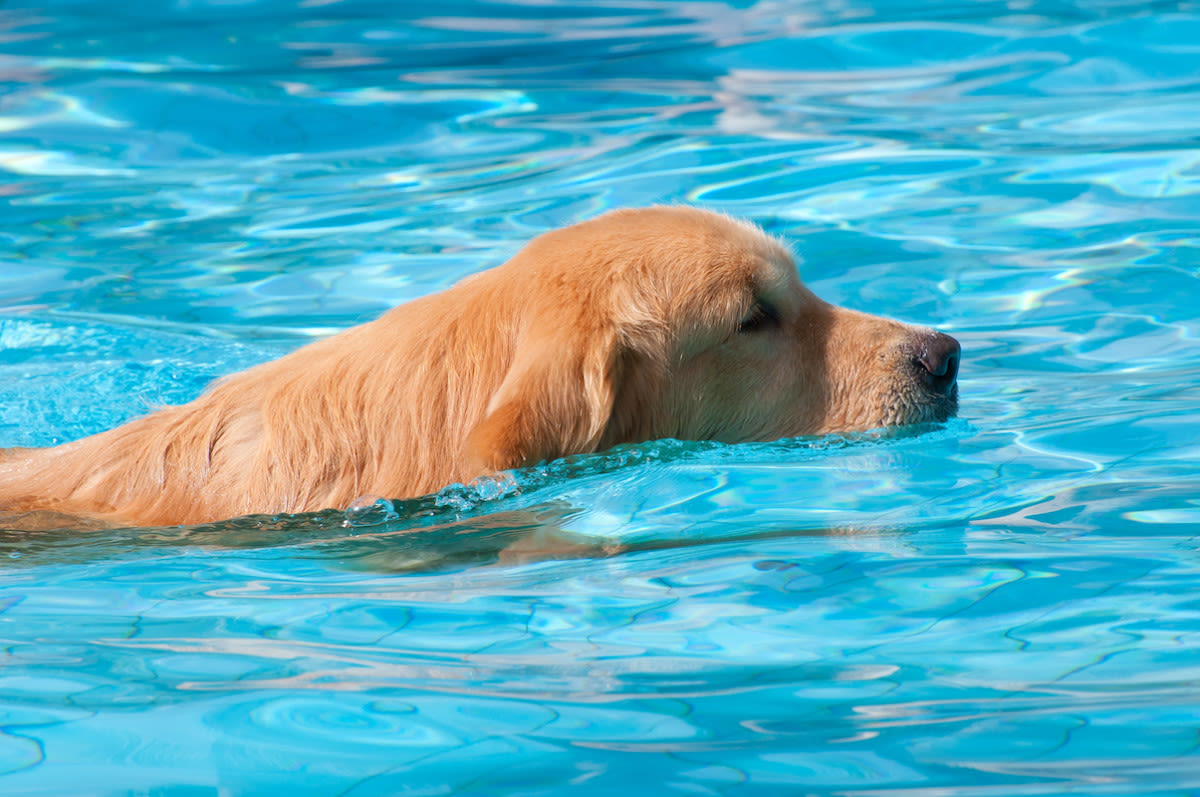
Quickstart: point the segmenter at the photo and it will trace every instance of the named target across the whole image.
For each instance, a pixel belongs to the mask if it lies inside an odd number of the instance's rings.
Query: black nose
[[[960,343],[954,338],[942,333],[934,332],[922,341],[920,350],[914,361],[922,368],[922,375],[928,386],[937,394],[951,396],[955,391],[961,353]]]

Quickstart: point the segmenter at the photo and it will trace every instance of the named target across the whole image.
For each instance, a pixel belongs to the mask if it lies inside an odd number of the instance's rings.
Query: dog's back
[[[478,290],[450,291],[396,308],[375,321],[302,348],[285,357],[221,380],[190,404],[163,409],[106,432],[52,448],[16,448],[0,451],[0,511],[13,512],[44,510],[150,525],[200,522],[242,514],[298,512],[345,505],[364,493],[401,497],[421,494],[467,476],[452,440],[466,435],[461,427],[483,413],[489,393],[486,382],[499,380],[504,352],[491,341],[487,352],[468,351],[483,345],[462,322],[488,312],[485,306],[466,313],[459,303],[478,301]],[[455,373],[453,363],[471,362],[472,374]],[[496,368],[479,367],[476,360],[497,361]]]

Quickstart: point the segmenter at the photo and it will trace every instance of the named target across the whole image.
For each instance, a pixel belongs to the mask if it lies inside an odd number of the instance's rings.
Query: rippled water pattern
[[[0,445],[43,445],[97,431],[158,405],[193,398],[211,378],[266,359],[503,260],[532,235],[617,206],[686,201],[750,217],[795,243],[805,280],[827,300],[946,329],[964,342],[961,418],[917,435],[801,440],[743,447],[658,443],[553,464],[474,490],[298,518],[250,518],[198,529],[0,534],[0,789],[2,794],[661,794],[1200,794],[1199,424],[1200,374],[1200,6],[1193,2],[1048,1],[478,2],[9,2],[0,18]]]

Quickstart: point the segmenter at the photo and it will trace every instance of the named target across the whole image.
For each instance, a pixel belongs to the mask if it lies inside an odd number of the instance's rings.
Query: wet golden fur
[[[954,396],[935,395],[924,387],[912,364],[921,340],[932,332],[825,304],[802,285],[788,249],[751,225],[695,208],[661,207],[616,212],[538,237],[507,263],[464,280],[450,289],[398,307],[377,319],[221,381],[192,403],[163,409],[115,429],[52,449],[13,449],[0,456],[0,510],[53,511],[137,525],[195,523],[250,513],[298,512],[345,506],[364,493],[399,498],[418,495],[489,472],[652,438],[760,440],[943,419],[954,412]]]

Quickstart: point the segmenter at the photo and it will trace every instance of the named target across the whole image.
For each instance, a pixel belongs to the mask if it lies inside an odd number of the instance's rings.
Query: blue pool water
[[[0,794],[229,795],[892,794],[1200,794],[1200,284],[1200,4],[1136,0],[599,2],[4,2],[0,8],[0,445],[46,445],[98,431],[162,403],[188,401],[213,377],[265,360],[502,261],[534,234],[619,206],[685,201],[749,217],[795,244],[807,283],[832,302],[946,329],[964,343],[961,417],[918,435],[794,440],[746,447],[658,442],[520,472],[514,484],[297,518],[239,520],[197,529],[0,535]],[[546,560],[535,552],[547,528],[574,539],[570,557]]]

